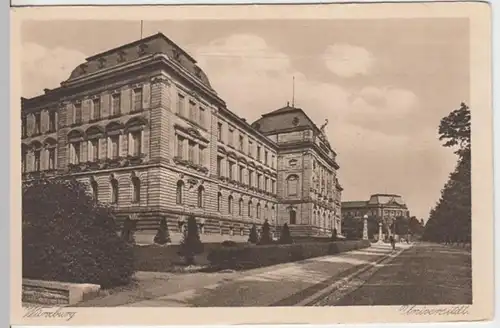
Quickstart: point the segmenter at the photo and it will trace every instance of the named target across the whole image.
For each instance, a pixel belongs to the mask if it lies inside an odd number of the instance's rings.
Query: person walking
[[[393,250],[395,250],[395,239],[393,235],[391,235],[389,239],[390,239],[390,242]]]

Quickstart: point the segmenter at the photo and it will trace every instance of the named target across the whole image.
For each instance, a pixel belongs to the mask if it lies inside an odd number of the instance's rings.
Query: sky
[[[342,200],[368,200],[373,193],[392,193],[401,195],[406,202],[412,215],[426,220],[457,160],[452,149],[443,148],[437,133],[440,119],[469,99],[469,32],[467,19],[448,18],[420,19],[251,20],[245,21],[211,20],[193,20],[143,21],[143,36],[162,32],[195,58],[208,76],[211,84],[230,110],[252,122],[265,113],[282,107],[294,98],[295,106],[302,108],[319,127],[328,119],[326,132],[340,165],[338,176],[343,188]],[[140,21],[59,21],[24,21],[22,28],[22,97],[31,97],[43,93],[43,88],[54,88],[69,77],[72,70],[89,56],[139,39],[141,35]]]

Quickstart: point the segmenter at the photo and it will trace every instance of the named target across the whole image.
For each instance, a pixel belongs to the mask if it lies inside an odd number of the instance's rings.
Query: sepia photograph
[[[375,4],[348,6],[220,6],[18,8],[13,8],[16,61],[12,114],[17,152],[12,179],[17,179],[19,214],[10,220],[16,222],[17,288],[20,322],[82,322],[84,313],[134,313],[136,322],[151,320],[160,308],[175,308],[186,316],[214,316],[204,322],[218,322],[218,314],[193,308],[253,308],[267,318],[276,310],[285,322],[283,309],[321,311],[302,316],[302,322],[312,323],[321,315],[326,323],[357,321],[375,322],[377,309],[393,309],[384,321],[429,320],[451,321],[492,316],[492,293],[477,284],[493,284],[493,241],[491,111],[488,6],[469,4],[470,14],[464,15],[466,6],[448,4],[417,14],[418,4],[385,5],[394,15]],[[245,322],[260,314],[247,312]]]

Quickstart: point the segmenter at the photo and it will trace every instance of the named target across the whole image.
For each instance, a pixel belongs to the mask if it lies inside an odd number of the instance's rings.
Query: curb
[[[349,283],[356,278],[371,270],[373,270],[372,274],[379,269],[377,265],[381,264],[385,264],[391,262],[395,258],[408,249],[407,247],[403,249],[399,250],[395,253],[390,253],[370,263],[363,266],[354,272],[349,274],[333,284],[323,289],[312,295],[293,305],[294,306],[313,306],[324,299],[329,295],[339,291],[341,291],[344,295],[353,291],[353,288],[349,289]],[[358,283],[353,287],[359,288],[362,284]]]

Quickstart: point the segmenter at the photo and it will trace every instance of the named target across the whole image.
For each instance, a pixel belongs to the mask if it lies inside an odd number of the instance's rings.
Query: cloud
[[[252,122],[262,114],[284,106],[292,99],[292,80],[295,76],[295,105],[301,107],[319,126],[326,118],[330,122],[326,129],[329,140],[337,152],[340,169],[339,177],[344,187],[343,199],[364,199],[374,192],[397,192],[404,195],[409,205],[418,207],[418,215],[424,215],[435,202],[436,195],[422,189],[416,192],[420,185],[436,187],[448,174],[436,170],[442,159],[442,148],[434,136],[422,138],[420,129],[404,124],[413,124],[412,118],[418,107],[418,98],[412,91],[390,86],[360,85],[355,88],[310,79],[293,67],[293,58],[268,44],[263,38],[255,35],[236,34],[226,38],[218,39],[204,45],[188,48],[207,74],[213,86],[232,111]],[[332,61],[330,67],[342,75],[368,74],[373,64],[373,57],[362,48],[333,46],[329,52],[334,54],[354,52],[353,58],[348,58],[346,67],[338,68]],[[328,60],[333,60],[335,56],[329,56]]]
[[[328,69],[338,76],[347,78],[359,75],[368,75],[373,66],[375,59],[369,51],[361,47],[344,44],[335,44],[328,47],[323,55],[323,58]]]
[[[23,97],[32,97],[43,93],[43,88],[51,88],[58,87],[61,82],[67,79],[74,68],[85,61],[86,55],[78,51],[61,47],[50,49],[35,43],[24,43],[22,51],[22,93]]]

